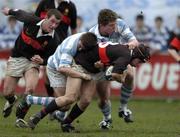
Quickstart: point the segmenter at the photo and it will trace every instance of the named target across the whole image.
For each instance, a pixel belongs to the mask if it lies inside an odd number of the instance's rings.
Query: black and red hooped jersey
[[[14,57],[24,57],[30,60],[32,56],[36,55],[40,55],[44,60],[44,63],[42,64],[46,65],[48,57],[54,53],[60,41],[57,33],[55,32],[53,37],[48,35],[44,35],[39,37],[37,37],[40,27],[41,26],[37,24],[42,20],[40,18],[33,15],[22,10],[10,10],[8,15],[12,15],[22,22],[24,22],[23,30],[22,31],[16,40],[14,48],[12,49],[11,56]]]
[[[68,28],[71,27],[73,29],[77,28],[76,27],[76,23],[77,13],[76,8],[73,2],[69,1],[70,2],[64,1],[62,1],[58,6],[58,7],[55,6],[55,0],[41,0],[41,1],[38,6],[35,12],[35,15],[40,17],[43,18],[46,16],[48,10],[51,9],[57,8],[60,11],[63,15],[62,20],[56,30],[56,31],[58,34],[60,38],[61,42],[67,37],[68,33]]]

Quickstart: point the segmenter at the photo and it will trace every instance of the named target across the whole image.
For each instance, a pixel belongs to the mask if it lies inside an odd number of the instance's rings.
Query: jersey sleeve
[[[27,24],[30,23],[35,24],[41,20],[39,17],[35,16],[34,15],[23,10],[17,9],[13,10],[12,8],[9,12],[9,15],[13,15],[16,19]]]
[[[129,27],[130,26],[126,26],[128,25],[121,19],[117,19],[117,31],[121,34],[122,38],[129,42],[130,41],[136,39],[134,35],[131,31]]]
[[[58,65],[59,69],[61,67],[70,67],[73,61],[73,58],[70,54],[66,53],[62,53],[61,58],[60,56],[59,67]]]

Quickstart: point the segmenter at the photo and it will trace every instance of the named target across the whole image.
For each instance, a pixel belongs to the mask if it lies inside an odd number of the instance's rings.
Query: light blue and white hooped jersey
[[[117,19],[116,22],[117,26],[115,32],[108,37],[104,37],[100,35],[99,30],[99,26],[98,24],[91,28],[89,31],[90,32],[94,33],[97,37],[99,42],[103,42],[107,41],[116,42],[122,44],[124,44],[132,40],[136,39],[134,35],[130,30],[130,29],[122,19]]]
[[[48,60],[48,64],[47,65],[52,68],[58,70],[58,68],[65,66],[66,67],[70,67],[72,63],[73,59],[73,58],[75,55],[77,51],[77,48],[79,40],[82,34],[84,34],[84,32],[82,33],[75,34],[66,38],[57,48],[55,52],[52,56],[50,56]]]

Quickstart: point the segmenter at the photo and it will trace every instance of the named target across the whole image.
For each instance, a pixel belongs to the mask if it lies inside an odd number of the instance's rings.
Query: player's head
[[[62,14],[56,9],[50,9],[47,13],[47,15],[44,22],[43,23],[42,27],[43,31],[51,33],[49,32],[51,32],[57,28],[61,20],[62,16]]]
[[[140,44],[140,45],[136,47],[133,49],[132,58],[132,62],[135,67],[137,64],[147,62],[150,58],[150,48],[144,45],[145,44]]]
[[[142,28],[144,25],[144,16],[142,14],[138,14],[136,17],[136,25],[138,28]]]
[[[97,38],[95,34],[90,32],[86,32],[88,33],[85,33],[81,36],[78,47],[79,50],[89,50],[94,47],[97,46]]]
[[[108,36],[112,34],[115,30],[116,26],[116,20],[118,17],[118,15],[113,11],[109,9],[103,9],[99,12],[98,17],[98,19],[99,31],[101,35]]]

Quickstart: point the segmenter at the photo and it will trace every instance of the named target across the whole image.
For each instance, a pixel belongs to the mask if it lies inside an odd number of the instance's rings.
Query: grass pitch
[[[38,125],[35,130],[25,129],[16,128],[14,125],[15,121],[15,108],[13,112],[9,118],[3,118],[2,114],[0,117],[0,137],[180,137],[180,101],[176,101],[168,102],[164,100],[134,100],[130,101],[129,106],[132,110],[135,122],[134,123],[126,124],[123,119],[119,118],[117,114],[118,110],[119,102],[117,99],[112,99],[112,108],[113,126],[111,130],[107,131],[103,131],[99,129],[98,123],[102,120],[102,116],[100,111],[97,106],[97,101],[95,100],[93,101],[85,113],[78,119],[73,123],[76,128],[81,133],[64,133],[61,131],[59,123],[55,121],[49,121],[47,117],[41,121]],[[27,121],[28,117],[38,111],[42,107],[36,106],[32,106],[26,117]],[[0,104],[1,112],[5,101],[1,96],[0,96]]]

